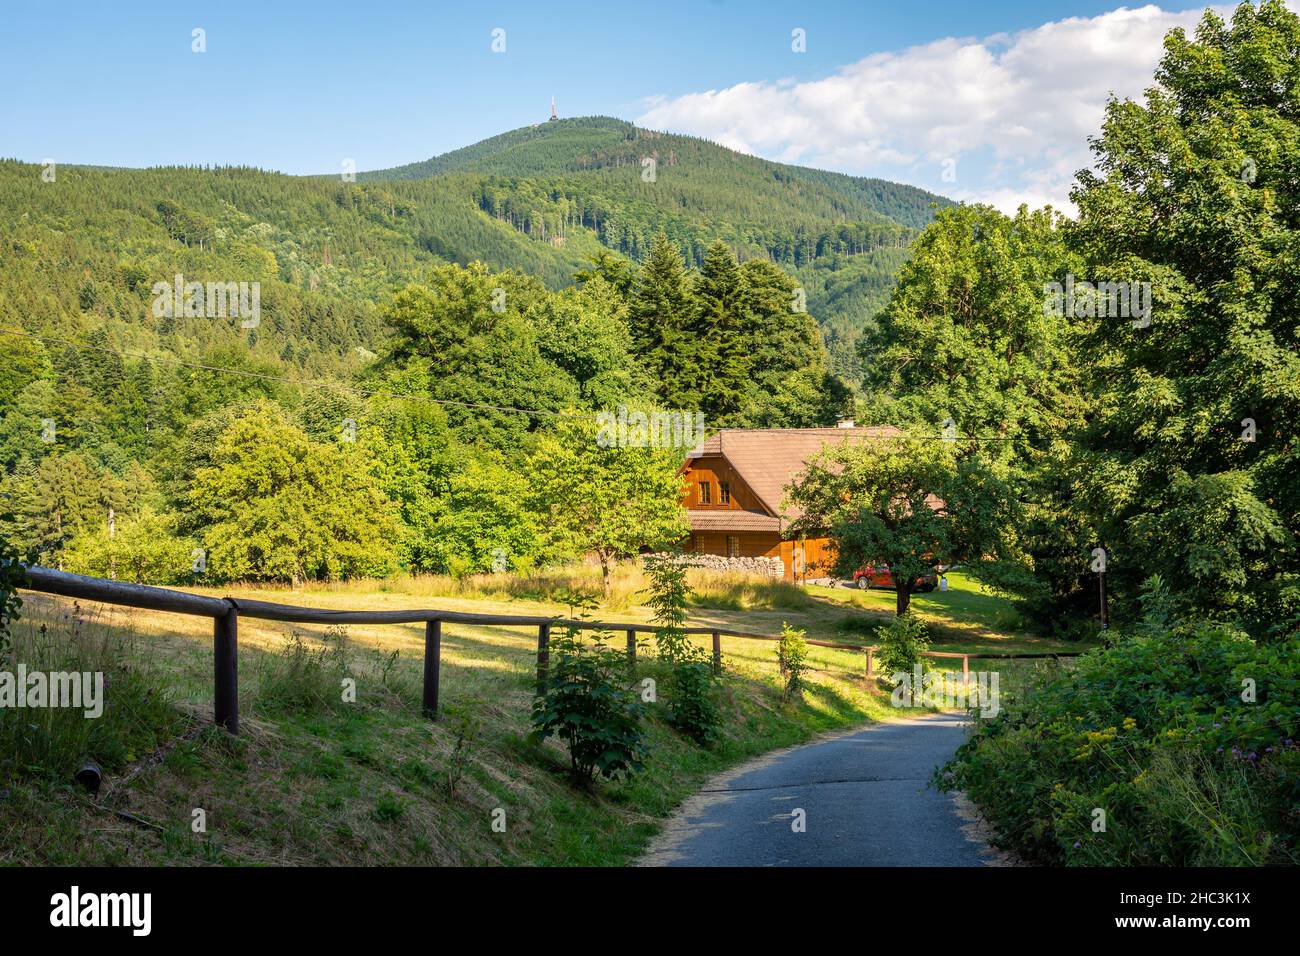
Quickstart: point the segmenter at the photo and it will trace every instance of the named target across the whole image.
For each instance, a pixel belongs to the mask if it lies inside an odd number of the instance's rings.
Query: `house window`
[[[719,482],[719,503],[722,505],[729,505],[731,501],[729,483],[727,482]]]
[[[738,536],[731,535],[727,537],[727,556],[730,558],[736,558],[740,557],[740,540]]]
[[[706,505],[711,504],[711,483],[707,481],[702,481],[698,483],[699,504]]]

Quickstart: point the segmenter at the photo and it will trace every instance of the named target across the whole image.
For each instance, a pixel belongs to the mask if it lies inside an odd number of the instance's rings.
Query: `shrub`
[[[687,580],[687,573],[692,564],[680,551],[647,555],[644,560],[645,569],[649,579],[649,586],[644,592],[647,596],[645,604],[653,610],[653,619],[656,625],[655,640],[659,657],[670,662],[689,659],[692,646],[684,632],[687,605],[691,597],[691,588]]]
[[[804,630],[792,628],[784,622],[782,632],[778,647],[778,661],[781,674],[785,681],[783,696],[785,700],[793,700],[801,697],[804,685],[803,676],[807,669],[806,659],[807,651],[806,634]]]
[[[709,744],[716,736],[721,714],[714,699],[716,676],[710,656],[690,641],[684,631],[685,609],[692,593],[686,574],[692,563],[679,552],[647,555],[645,565],[650,582],[646,604],[654,610],[655,640],[659,657],[671,668],[665,683],[669,724],[701,744]]]
[[[667,683],[668,723],[700,744],[709,744],[716,738],[720,721],[720,712],[714,697],[716,678],[712,663],[701,651],[691,648],[698,653],[694,658],[677,662],[672,668]]]
[[[571,774],[577,779],[589,784],[597,775],[610,778],[636,773],[642,768],[643,732],[640,725],[643,709],[636,694],[618,680],[625,672],[624,654],[607,646],[608,633],[599,632],[591,643],[584,642],[578,628],[567,628],[551,639],[549,673],[535,695],[531,722],[541,740],[554,735],[565,742],[571,758]]]
[[[966,790],[1009,844],[1028,858],[1055,864],[1192,866],[1297,863],[1300,847],[1300,634],[1293,632],[1286,641],[1262,645],[1226,625],[1201,621],[1164,623],[1169,610],[1155,581],[1144,596],[1145,619],[1112,647],[1083,655],[1073,669],[1059,671],[1004,705],[998,717],[984,722],[937,777],[941,787]],[[1098,807],[1106,812],[1106,831],[1093,832],[1092,821]]]
[[[882,682],[892,683],[892,675],[901,672],[911,674],[918,665],[926,672],[930,666],[927,658],[923,656],[930,646],[927,625],[915,613],[909,610],[891,621],[879,630],[880,649],[878,659]]]
[[[123,518],[111,535],[106,524],[79,532],[66,546],[64,561],[68,571],[136,583],[153,584],[173,584],[185,582],[191,575],[194,542],[174,535],[173,522],[146,507],[138,516]]]

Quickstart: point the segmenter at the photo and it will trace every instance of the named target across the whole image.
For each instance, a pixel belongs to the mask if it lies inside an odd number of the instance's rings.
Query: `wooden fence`
[[[359,611],[319,609],[227,597],[214,598],[181,591],[73,574],[33,565],[26,568],[28,580],[23,589],[108,604],[212,618],[214,626],[214,722],[234,734],[238,734],[238,621],[242,617],[297,623],[334,625],[425,623],[422,708],[425,716],[436,717],[438,709],[442,627],[443,623],[537,628],[536,672],[539,684],[545,681],[549,666],[549,637],[554,626],[625,633],[629,660],[635,663],[638,633],[653,633],[658,629],[651,624],[613,623],[529,615],[507,615],[427,609],[387,611]],[[685,634],[711,634],[714,669],[722,670],[721,637],[779,642],[779,637],[711,627],[684,627]],[[963,681],[968,681],[970,659],[994,659],[1072,657],[1078,654],[968,654],[930,651],[926,656],[963,659]],[[866,653],[866,677],[874,678],[874,654],[878,647],[808,639],[810,645]]]

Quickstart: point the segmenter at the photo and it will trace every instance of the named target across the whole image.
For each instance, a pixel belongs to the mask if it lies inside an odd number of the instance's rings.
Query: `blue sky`
[[[607,114],[708,137],[773,158],[916,183],[950,195],[1013,204],[1016,197],[1056,199],[1108,89],[1135,95],[1149,76],[1165,28],[1196,19],[1147,7],[1143,15],[1115,14],[1118,4],[1085,0],[799,3],[699,0],[693,3],[279,3],[255,3],[31,3],[7,9],[0,41],[0,156],[133,166],[179,163],[248,164],[292,173],[335,172],[346,157],[365,170],[416,161],[546,117],[554,93],[562,115]],[[1056,88],[1063,70],[1079,71],[1081,88]],[[806,53],[791,51],[791,30],[806,30]],[[192,29],[206,31],[206,53],[191,52]],[[492,29],[505,29],[505,53],[492,53]],[[1054,43],[1079,48],[1058,61]]]

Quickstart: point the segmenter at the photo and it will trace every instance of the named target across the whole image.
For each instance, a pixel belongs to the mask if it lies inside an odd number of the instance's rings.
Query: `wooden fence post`
[[[637,649],[636,632],[633,628],[626,631],[626,643],[629,665],[634,666],[636,662],[637,654]]]
[[[423,714],[432,719],[436,719],[438,709],[440,670],[441,632],[441,620],[431,620],[426,622],[425,648],[423,676]]]
[[[963,663],[962,667],[963,669],[962,678],[964,686],[969,686],[970,675],[969,674],[969,655],[963,655]]]
[[[237,658],[238,610],[232,604],[224,616],[214,618],[214,722],[232,734],[238,734],[238,691]]]
[[[715,630],[712,634],[713,658],[713,666],[715,673],[721,673],[722,669],[722,657],[720,637],[720,633]]]
[[[866,646],[866,676],[869,680],[874,678],[874,646]]]
[[[544,689],[549,668],[549,635],[551,626],[549,622],[539,625],[537,659],[537,680],[539,689]]]

